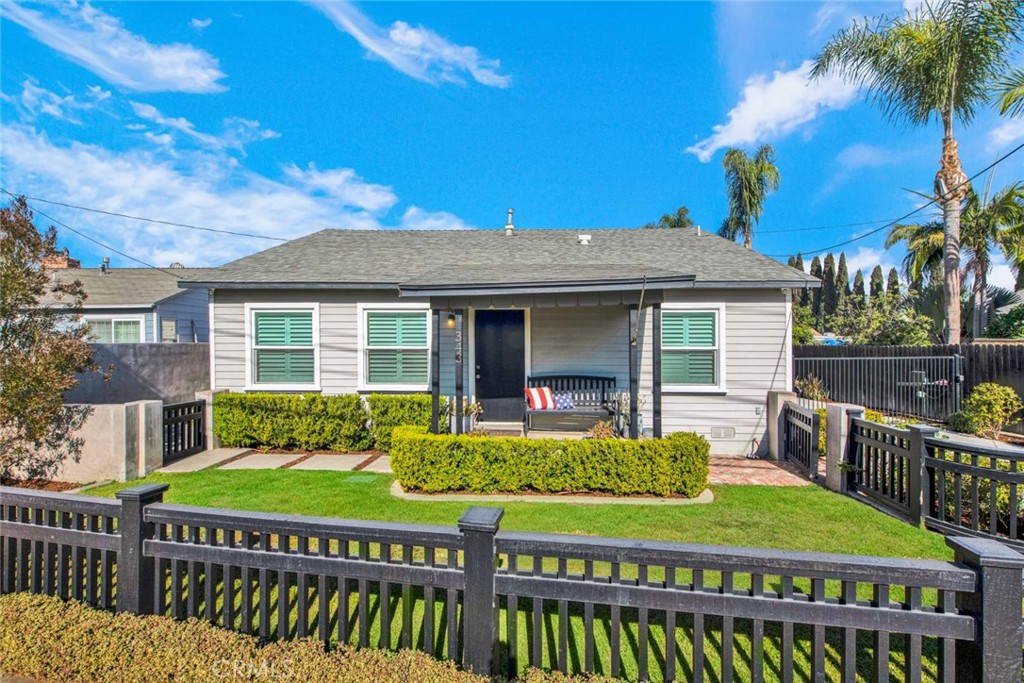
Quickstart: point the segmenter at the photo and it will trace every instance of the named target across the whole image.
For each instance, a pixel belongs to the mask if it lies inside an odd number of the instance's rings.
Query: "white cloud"
[[[713,134],[685,150],[695,155],[703,162],[709,161],[718,150],[733,146],[752,145],[784,137],[803,125],[812,121],[823,112],[847,107],[855,100],[858,88],[830,75],[810,83],[809,76],[812,62],[808,60],[790,71],[775,71],[770,77],[764,74],[755,74],[748,79],[740,94],[740,101],[728,112],[728,122],[713,127]]]
[[[897,266],[892,259],[889,251],[867,247],[858,247],[856,252],[847,255],[847,268],[852,282],[857,271],[861,271],[867,285],[872,270],[877,265],[881,265],[883,273],[886,277],[890,269]]]
[[[131,101],[130,103],[136,116],[154,123],[165,128],[177,131],[208,147],[218,149],[234,149],[244,154],[244,146],[252,142],[281,137],[276,131],[261,128],[260,122],[237,117],[231,117],[224,120],[224,130],[219,136],[198,131],[192,122],[182,117],[167,117],[152,105]]]
[[[144,147],[120,152],[85,143],[56,144],[33,128],[18,123],[0,126],[4,150],[4,179],[6,187],[16,192],[110,211],[289,239],[324,228],[378,229],[390,226],[385,218],[398,199],[389,187],[366,182],[350,169],[322,169],[287,166],[279,180],[248,171],[223,152],[191,151],[172,153],[164,147]],[[274,245],[271,241],[161,226],[46,206],[45,212],[155,266],[178,261],[190,266],[215,265]],[[409,207],[400,220],[399,227],[469,227],[454,215]]]
[[[7,0],[3,6],[3,16],[25,27],[37,40],[62,53],[69,59],[110,82],[130,90],[149,92],[176,92],[199,93],[219,92],[225,89],[219,82],[225,75],[212,55],[191,45],[182,43],[155,45],[126,29],[120,20],[86,3],[70,1],[46,6],[47,12],[30,9],[12,0]]]
[[[431,212],[416,206],[410,206],[403,214],[399,227],[403,229],[424,230],[458,230],[473,229],[473,227],[454,214],[442,211]]]
[[[92,109],[99,103],[110,97],[110,92],[103,90],[97,86],[90,86],[82,99],[72,94],[60,95],[43,87],[35,79],[27,78],[22,83],[22,92],[15,96],[4,95],[4,99],[15,105],[23,121],[34,121],[42,114],[77,125],[83,124],[74,112]]]
[[[383,60],[399,71],[418,80],[433,84],[445,82],[464,84],[467,75],[480,84],[502,88],[508,87],[511,81],[510,77],[499,73],[500,60],[483,57],[475,47],[454,44],[431,30],[422,26],[414,27],[403,21],[395,21],[388,29],[377,25],[350,2],[343,0],[308,0],[309,4],[320,10],[341,30],[349,34],[373,55]]]
[[[885,148],[864,143],[855,143],[841,151],[836,160],[838,164],[847,169],[854,170],[865,168],[882,166],[897,160],[899,155]]]
[[[192,18],[190,22],[191,27],[198,32],[200,32],[205,29],[212,25],[213,20],[209,18],[206,19]]]
[[[1008,264],[1004,262],[1000,262],[1002,259],[997,258],[990,271],[987,280],[989,285],[1003,288],[1015,292],[1016,280],[1014,272]]]
[[[1024,138],[1024,119],[1018,118],[1004,121],[990,131],[988,135],[987,146],[987,151],[993,153],[1003,151],[1012,144]]]
[[[846,23],[849,12],[844,2],[824,2],[815,13],[814,19],[815,23],[810,32],[811,37],[817,37],[821,35],[828,29],[835,25],[839,21]]]

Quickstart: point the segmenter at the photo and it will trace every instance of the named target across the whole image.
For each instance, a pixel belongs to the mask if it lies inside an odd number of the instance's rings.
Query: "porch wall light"
[[[456,323],[456,318],[454,312],[448,312],[446,320],[447,327],[454,328]]]

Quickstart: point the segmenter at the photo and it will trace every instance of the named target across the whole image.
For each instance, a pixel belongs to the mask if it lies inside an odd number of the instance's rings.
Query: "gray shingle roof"
[[[115,306],[129,306],[148,307],[183,292],[178,283],[180,279],[202,277],[213,272],[209,269],[170,269],[166,271],[148,268],[109,268],[105,274],[99,268],[67,268],[47,271],[61,282],[80,281],[87,295],[84,305],[88,307]],[[40,303],[48,304],[54,301],[48,297]]]
[[[422,287],[433,285],[481,285],[532,282],[598,281],[603,279],[693,277],[697,286],[817,286],[818,280],[767,257],[712,234],[689,229],[519,229],[513,237],[500,230],[436,231],[364,230],[323,230],[188,278],[193,282],[223,287],[329,285],[406,285]],[[578,233],[592,235],[589,245],[577,244]]]

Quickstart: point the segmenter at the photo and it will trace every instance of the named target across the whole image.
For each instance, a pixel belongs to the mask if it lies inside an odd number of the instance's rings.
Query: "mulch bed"
[[[83,484],[79,483],[56,481],[44,479],[30,479],[26,480],[12,479],[1,479],[0,485],[41,491],[54,492],[60,492],[80,488]]]

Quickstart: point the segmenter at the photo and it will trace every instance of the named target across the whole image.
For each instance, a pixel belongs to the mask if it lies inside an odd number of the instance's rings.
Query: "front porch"
[[[588,293],[524,294],[515,296],[431,297],[431,391],[436,415],[442,396],[453,397],[455,407],[474,401],[483,407],[482,423],[496,423],[497,431],[523,433],[524,391],[529,379],[558,375],[610,378],[615,382],[607,400],[615,403],[628,437],[661,436],[661,292],[642,289]],[[573,419],[548,411],[536,415],[529,436],[579,439],[597,419]],[[453,421],[456,434],[465,430],[464,420]],[[543,386],[543,380],[535,379],[533,386]],[[434,432],[440,427],[435,419]]]

